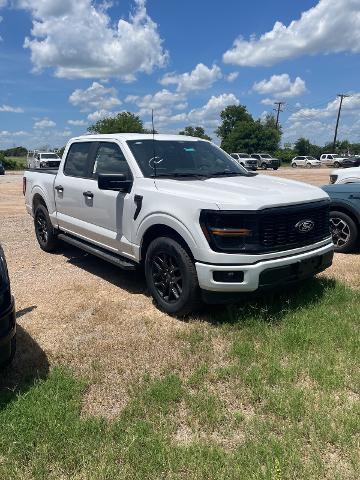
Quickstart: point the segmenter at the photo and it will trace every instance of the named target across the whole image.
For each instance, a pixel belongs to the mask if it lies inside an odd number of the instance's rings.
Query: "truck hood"
[[[353,174],[355,174],[355,176],[359,176],[360,178],[360,167],[352,167],[344,170],[342,169],[336,169],[331,171],[331,175],[335,175],[344,174],[343,176],[349,176]]]
[[[295,204],[328,199],[328,195],[322,189],[304,183],[280,178],[261,175],[256,176],[232,177],[218,177],[201,180],[195,179],[156,179],[156,186],[158,190],[171,196],[181,197],[211,204],[222,210],[255,210],[277,206]]]

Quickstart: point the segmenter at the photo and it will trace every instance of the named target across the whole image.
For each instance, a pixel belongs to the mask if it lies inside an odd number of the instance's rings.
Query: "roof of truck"
[[[71,141],[79,140],[98,139],[106,139],[131,140],[146,140],[153,139],[153,134],[131,133],[115,133],[113,134],[97,134],[83,135],[76,137],[72,138]],[[155,134],[154,136],[155,140],[175,140],[192,141],[196,141],[201,140],[208,141],[201,138],[181,135],[163,134]]]

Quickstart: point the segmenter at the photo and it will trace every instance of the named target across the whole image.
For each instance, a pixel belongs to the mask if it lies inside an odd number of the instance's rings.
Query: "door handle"
[[[59,193],[63,193],[64,189],[63,186],[59,185],[57,186],[55,186],[55,190]]]
[[[83,196],[87,198],[93,198],[94,196],[94,194],[93,193],[89,191],[85,191],[84,193],[83,191]]]

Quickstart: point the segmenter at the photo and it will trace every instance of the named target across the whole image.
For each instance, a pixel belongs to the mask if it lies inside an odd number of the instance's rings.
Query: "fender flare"
[[[195,251],[199,248],[198,244],[191,231],[180,221],[177,218],[165,213],[159,213],[153,213],[144,218],[138,226],[135,235],[134,243],[141,246],[146,231],[153,226],[158,225],[164,225],[172,229],[181,236],[188,246],[195,258]]]

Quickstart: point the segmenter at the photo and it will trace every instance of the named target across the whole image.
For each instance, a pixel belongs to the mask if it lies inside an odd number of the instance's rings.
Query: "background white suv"
[[[298,157],[294,157],[290,165],[294,168],[301,166],[300,167],[310,168],[315,167],[321,167],[321,162],[315,158],[311,156],[296,156]]]

